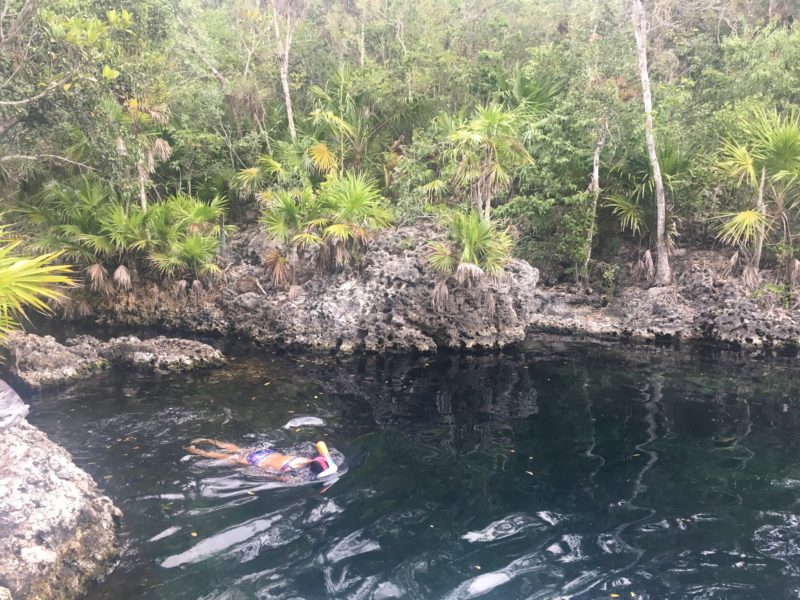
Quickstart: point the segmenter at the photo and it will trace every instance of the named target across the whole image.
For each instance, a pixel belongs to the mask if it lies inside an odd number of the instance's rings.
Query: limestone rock
[[[108,498],[100,494],[90,476],[75,465],[66,450],[52,443],[44,433],[23,420],[0,430],[0,445],[3,449],[0,462],[0,593],[20,600],[25,598],[48,599],[69,599],[77,597],[89,582],[104,575],[117,553],[116,525],[121,515]],[[0,394],[7,397],[16,396],[5,382],[0,381]]]
[[[74,345],[68,346],[61,345],[51,336],[36,336],[19,332],[9,336],[5,344],[10,356],[9,364],[12,372],[31,388],[39,389],[81,379],[92,373],[106,368],[109,364],[107,359],[100,354],[98,341],[87,337],[78,339]]]
[[[461,349],[501,348],[521,342],[539,304],[534,292],[540,273],[524,261],[513,261],[504,277],[497,280],[486,278],[468,288],[448,282],[449,308],[436,312],[431,306],[433,290],[440,278],[427,264],[428,240],[444,238],[444,232],[432,226],[408,226],[376,235],[359,263],[331,273],[312,270],[313,258],[306,261],[306,270],[299,269],[294,293],[273,286],[259,256],[269,247],[262,234],[244,228],[233,237],[228,248],[233,262],[226,267],[224,281],[217,282],[201,300],[187,294],[177,298],[167,293],[154,295],[146,290],[134,290],[131,297],[121,298],[100,307],[102,323],[154,326],[174,330],[190,330],[258,343],[318,350],[393,352],[432,352],[440,348]]]
[[[170,372],[185,371],[208,367],[224,365],[225,360],[221,352],[206,344],[191,340],[171,338],[160,336],[152,339],[142,340],[133,336],[113,338],[105,346],[102,353],[113,362],[119,364],[127,365],[140,370],[154,370],[158,372]]]
[[[85,335],[72,338],[61,344],[50,336],[40,336],[18,332],[6,339],[6,346],[11,356],[10,365],[12,374],[32,389],[41,389],[81,379],[113,363],[140,369],[161,372],[183,371],[222,365],[225,360],[221,352],[206,344],[197,341],[164,337],[142,340],[133,336],[114,338],[107,342]],[[4,418],[0,411],[0,419]]]

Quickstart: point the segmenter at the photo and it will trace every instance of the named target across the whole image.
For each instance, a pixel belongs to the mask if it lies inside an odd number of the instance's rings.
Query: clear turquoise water
[[[125,512],[122,558],[112,575],[89,592],[90,600],[128,598],[230,600],[257,598],[614,598],[798,598],[800,591],[800,385],[791,361],[732,359],[649,349],[550,346],[514,356],[347,359],[267,355],[237,357],[223,370],[201,375],[160,377],[116,371],[54,394],[30,398],[33,422],[66,448]],[[312,486],[279,487],[249,472],[188,456],[182,446],[197,436],[215,437],[248,446],[271,441],[281,448],[322,437],[347,456],[346,473],[329,489]],[[326,426],[287,431],[281,425],[300,414],[323,417]]]

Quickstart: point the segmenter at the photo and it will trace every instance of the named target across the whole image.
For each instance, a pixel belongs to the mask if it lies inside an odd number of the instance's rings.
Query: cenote
[[[122,558],[111,575],[88,592],[91,600],[129,598],[225,600],[267,598],[795,598],[800,594],[800,385],[789,362],[745,359],[652,349],[552,344],[511,355],[396,358],[262,354],[233,356],[227,368],[198,375],[152,376],[114,370],[64,390],[29,398],[32,422],[65,447],[125,513]],[[202,435],[254,446],[268,441],[282,448],[321,438],[347,456],[345,473],[331,486],[280,487],[251,473],[186,454],[187,441]],[[301,414],[322,417],[323,427],[283,429],[285,422]]]

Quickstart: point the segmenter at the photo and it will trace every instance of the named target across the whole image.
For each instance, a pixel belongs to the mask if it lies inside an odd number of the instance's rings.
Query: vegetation
[[[289,286],[294,283],[295,264],[299,253],[311,250],[316,251],[319,268],[333,269],[341,267],[356,260],[374,231],[387,227],[391,221],[391,212],[381,196],[375,183],[364,176],[349,172],[341,175],[334,174],[322,183],[317,191],[310,187],[299,190],[279,190],[268,202],[261,219],[267,233],[279,246],[268,253],[266,263],[274,283],[279,286]]]
[[[433,306],[437,309],[445,308],[449,298],[447,282],[452,277],[458,285],[468,286],[486,276],[496,278],[502,274],[506,265],[510,261],[513,244],[507,230],[498,230],[496,224],[484,218],[475,209],[468,212],[454,212],[450,217],[450,228],[449,243],[432,242],[428,260],[431,266],[444,277],[436,286],[433,296]]]
[[[511,250],[536,264],[548,282],[589,279],[601,289],[614,287],[633,258],[636,275],[658,286],[670,282],[670,254],[677,245],[733,245],[746,282],[757,288],[764,268],[777,273],[776,284],[795,286],[800,272],[797,244],[797,182],[800,169],[800,36],[791,2],[577,1],[567,13],[556,0],[476,2],[453,1],[446,12],[433,0],[388,3],[299,1],[254,3],[145,0],[112,5],[98,0],[7,0],[0,14],[0,194],[16,212],[15,228],[31,251],[52,252],[86,270],[89,288],[107,293],[133,286],[138,279],[207,278],[219,271],[217,254],[225,239],[226,223],[249,219],[260,202],[263,226],[278,246],[266,260],[276,285],[291,288],[302,260],[314,260],[322,269],[337,269],[360,258],[375,230],[434,214],[453,212],[450,243],[435,250],[430,264],[452,280],[498,274]]]
[[[69,268],[55,263],[58,253],[51,253],[32,257],[18,254],[20,241],[10,240],[3,231],[3,238],[0,242],[0,340],[19,327],[20,320],[27,318],[26,309],[31,309],[43,312],[50,312],[50,303],[60,301],[64,298],[62,288],[72,285]]]

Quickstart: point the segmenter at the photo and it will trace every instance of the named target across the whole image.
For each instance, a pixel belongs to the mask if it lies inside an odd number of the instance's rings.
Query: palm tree
[[[449,243],[430,242],[431,253],[427,256],[431,267],[445,277],[434,288],[432,303],[437,310],[446,306],[449,295],[447,282],[452,276],[458,285],[469,285],[485,276],[494,277],[500,276],[511,259],[513,242],[507,230],[498,230],[494,222],[483,218],[478,211],[472,210],[468,212],[453,212],[450,217]]]
[[[390,226],[392,215],[374,181],[362,175],[349,172],[341,175],[333,174],[321,185],[318,194],[310,187],[301,190],[280,191],[273,194],[262,214],[261,220],[269,237],[282,246],[271,251],[265,260],[276,285],[290,285],[294,279],[294,261],[296,251],[308,248],[319,248],[320,267],[340,267],[354,260],[366,245],[375,231]]]
[[[455,176],[456,183],[467,189],[474,207],[485,219],[489,219],[492,204],[498,193],[508,189],[513,179],[512,168],[528,163],[533,163],[533,159],[520,140],[522,129],[526,123],[523,111],[506,109],[501,105],[492,103],[485,106],[476,106],[474,116],[449,134],[450,147],[449,156],[457,166]]]
[[[58,288],[75,285],[70,276],[71,270],[69,266],[56,263],[61,253],[49,253],[33,257],[16,255],[20,242],[3,239],[0,243],[0,339],[19,327],[20,318],[26,318],[26,307],[45,313],[51,311],[48,302],[59,301],[64,298],[63,292]]]
[[[723,220],[718,231],[721,240],[745,249],[752,243],[753,248],[750,264],[756,275],[760,266],[764,241],[767,235],[777,223],[782,233],[782,247],[779,252],[784,255],[787,275],[790,281],[796,277],[795,258],[793,253],[792,214],[799,200],[797,183],[800,176],[800,114],[793,112],[781,116],[776,110],[768,112],[762,109],[755,109],[748,117],[740,122],[741,134],[738,139],[728,139],[723,144],[718,168],[726,176],[734,179],[736,188],[748,188],[755,194],[754,207],[721,215]]]
[[[658,205],[655,182],[650,161],[647,153],[643,148],[611,168],[612,181],[610,185],[611,191],[605,198],[605,204],[617,219],[623,231],[628,230],[635,235],[644,236],[647,241],[647,248],[638,264],[639,269],[646,266],[645,270],[650,277],[655,274],[652,268],[652,251],[658,245]],[[671,209],[674,199],[687,188],[692,176],[693,157],[669,139],[661,139],[657,145],[657,154],[665,196],[668,200],[665,221],[665,243],[668,249],[673,248],[673,239],[677,232],[677,227]]]

